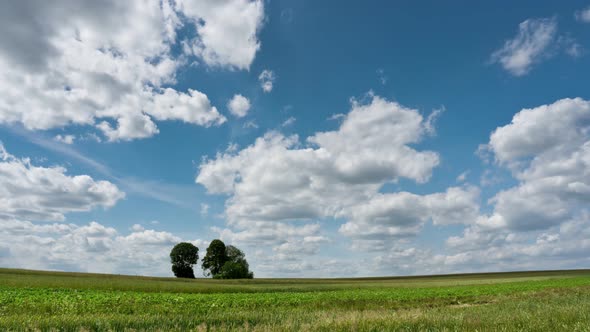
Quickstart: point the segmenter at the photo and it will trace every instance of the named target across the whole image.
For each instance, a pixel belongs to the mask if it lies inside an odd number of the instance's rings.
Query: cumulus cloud
[[[299,225],[285,222],[264,222],[255,222],[248,224],[244,224],[238,225],[237,230],[217,228],[213,229],[219,232],[221,238],[231,243],[242,243],[255,246],[266,245],[279,245],[287,243],[291,240],[308,237],[309,238],[320,238],[320,225],[316,223],[303,225]]]
[[[500,191],[490,201],[494,206],[494,213],[488,218],[480,220],[480,224],[487,227],[506,228],[518,230],[545,229],[573,218],[585,211],[590,196],[590,102],[580,98],[559,100],[551,104],[523,110],[516,114],[510,124],[498,128],[492,133],[488,147],[493,153],[498,163],[509,168],[518,182],[516,186]]]
[[[211,104],[207,96],[196,90],[180,91],[173,89],[176,71],[195,55],[207,64],[240,69],[248,69],[260,45],[256,35],[261,27],[264,9],[262,1],[234,0],[221,2],[204,0],[188,2],[183,1],[137,0],[121,2],[108,0],[94,1],[80,1],[60,0],[50,3],[25,0],[17,3],[4,3],[0,5],[0,28],[4,32],[0,40],[0,123],[20,123],[30,130],[42,130],[62,127],[74,124],[96,126],[111,141],[136,139],[152,136],[159,132],[154,120],[176,120],[207,127],[222,124],[226,119]],[[177,32],[180,28],[193,26],[197,32],[192,40],[184,42],[190,47],[180,56],[173,56],[172,47],[179,42]]]
[[[271,275],[275,275],[280,272],[268,267],[280,265],[288,263],[293,264],[302,263],[306,262],[309,255],[314,255],[318,253],[321,245],[330,241],[326,236],[322,235],[320,224],[316,223],[301,224],[286,222],[264,221],[255,221],[257,222],[243,223],[235,225],[231,228],[213,228],[213,231],[217,232],[222,240],[230,243],[234,243],[246,246],[257,253],[249,260],[252,265],[261,268],[260,272],[265,272]]]
[[[59,134],[54,137],[55,140],[62,143],[67,144],[73,144],[75,137],[74,135],[63,135]]]
[[[589,213],[585,211],[575,217],[548,229],[535,231],[517,232],[507,229],[491,229],[477,225],[466,228],[461,236],[451,236],[446,243],[449,253],[439,258],[442,263],[447,265],[446,269],[451,271],[461,269],[496,271],[501,270],[546,269],[550,267],[554,269],[575,268],[587,265],[590,261],[586,254],[590,247],[589,235],[590,223]]]
[[[190,19],[196,28],[198,35],[188,45],[196,55],[202,58],[205,63],[212,66],[218,66],[242,69],[249,69],[260,46],[257,36],[258,31],[262,28],[264,17],[264,2],[260,0],[233,0],[227,1],[205,0],[198,1],[182,0],[176,0],[177,8]]]
[[[371,245],[385,246],[392,238],[403,238],[417,235],[422,228],[425,222],[430,221],[435,225],[470,224],[474,222],[478,216],[479,210],[478,198],[480,191],[473,187],[462,188],[452,187],[443,192],[426,195],[418,195],[406,192],[401,192],[376,195],[366,202],[350,208],[346,214],[350,220],[341,226],[340,232],[356,240],[356,246],[362,246],[360,240],[370,240]]]
[[[38,269],[51,269],[88,272],[138,274],[171,276],[168,254],[171,247],[184,240],[170,233],[144,229],[138,225],[134,225],[131,232],[127,235],[119,233],[116,229],[94,222],[80,226],[73,224],[58,223],[50,224],[45,223],[41,224],[15,219],[0,219],[0,250],[5,248],[6,254],[0,256],[0,262],[1,266]],[[190,241],[202,248],[207,244],[199,240]]]
[[[46,221],[60,221],[65,219],[64,214],[70,212],[88,211],[97,207],[109,208],[113,206],[121,199],[126,196],[114,183],[106,181],[97,181],[87,175],[70,176],[66,174],[66,169],[62,167],[43,167],[33,165],[28,158],[18,158],[8,153],[0,143],[0,218],[13,218]]]
[[[590,107],[588,102],[580,98],[571,99],[566,98],[548,105],[544,105],[530,109],[524,109],[515,114],[510,124],[498,128],[491,134],[489,144],[495,156],[500,163],[507,163],[528,157],[540,155],[546,152],[556,151],[556,152],[568,150],[569,147],[577,147],[588,139],[587,127],[590,116]]]
[[[274,84],[276,77],[273,71],[267,69],[262,71],[258,78],[261,85],[261,87],[265,93],[269,93],[273,90]]]
[[[403,274],[547,268],[566,268],[580,266],[580,253],[590,246],[586,236],[590,213],[586,207],[590,197],[590,157],[590,102],[579,98],[559,100],[551,104],[523,110],[515,114],[512,122],[493,131],[488,142],[483,148],[499,170],[505,168],[518,183],[496,193],[489,201],[491,213],[480,214],[479,189],[469,185],[448,188],[444,191],[420,195],[404,191],[381,192],[382,185],[404,178],[420,183],[427,181],[439,161],[437,153],[417,150],[409,147],[429,134],[428,123],[417,111],[374,96],[369,103],[354,102],[337,129],[312,135],[306,139],[270,132],[244,149],[221,153],[202,162],[196,181],[206,187],[209,192],[229,195],[226,204],[227,229],[216,229],[222,237],[246,245],[255,245],[259,249],[253,260],[262,269],[281,263],[293,267],[292,271],[275,271],[290,275],[303,266],[318,274],[322,273],[321,259],[313,259],[334,234],[325,234],[318,221],[342,223],[338,232],[351,240],[353,252],[372,252],[365,267],[368,274]],[[417,247],[412,241],[428,222],[438,227],[454,224],[465,224],[464,234],[448,237],[445,251],[434,252],[430,249]],[[466,172],[457,179],[464,182]]]
[[[228,108],[231,114],[239,118],[246,116],[251,106],[249,99],[245,97],[240,94],[235,94],[232,98],[228,103]]]
[[[216,107],[212,106],[207,96],[200,92],[192,89],[188,89],[188,93],[180,93],[175,90],[170,88],[165,88],[162,93],[155,96],[152,104],[148,108],[144,108],[146,112],[158,120],[180,120],[184,122],[207,127],[214,125],[220,125],[226,121],[225,117],[218,112]]]
[[[364,104],[355,101],[337,130],[316,133],[302,142],[297,135],[286,136],[278,132],[270,132],[259,138],[251,145],[239,151],[219,153],[212,159],[207,159],[202,162],[196,182],[204,186],[210,193],[231,195],[226,202],[225,216],[231,229],[225,230],[225,235],[241,243],[253,238],[257,241],[281,239],[278,243],[272,242],[275,253],[302,241],[305,236],[325,236],[317,231],[293,236],[280,235],[280,230],[289,229],[292,234],[298,230],[309,230],[310,221],[326,218],[348,218],[350,223],[342,231],[344,235],[354,236],[348,229],[363,223],[376,225],[375,230],[382,223],[398,223],[402,229],[408,224],[419,228],[429,217],[437,223],[445,224],[464,220],[471,216],[459,216],[463,210],[471,210],[471,201],[474,195],[470,190],[457,188],[444,193],[426,197],[416,196],[415,200],[423,202],[421,208],[430,210],[426,216],[412,216],[413,211],[404,210],[387,220],[381,220],[378,212],[371,214],[370,208],[380,206],[380,200],[391,202],[404,195],[415,197],[408,193],[390,194],[379,194],[380,188],[387,183],[392,183],[404,178],[421,183],[426,182],[439,162],[438,154],[431,151],[417,151],[409,145],[419,142],[428,132],[424,119],[417,110],[407,108],[397,103],[373,96],[371,102]],[[367,212],[362,217],[357,213],[362,210]]]
[[[535,231],[519,232],[504,228],[500,229],[492,229],[475,225],[465,228],[462,235],[449,237],[446,242],[445,250],[434,250],[409,244],[402,244],[395,246],[387,251],[375,254],[367,270],[376,275],[405,274],[438,274],[443,273],[527,270],[566,269],[583,267],[590,263],[586,253],[590,248],[589,234],[590,224],[590,215],[585,212],[576,217],[548,229]]]
[[[160,132],[156,125],[149,116],[141,113],[133,113],[128,115],[125,115],[117,119],[117,126],[114,128],[108,121],[103,121],[95,126],[102,131],[109,141],[128,140],[150,137]]]
[[[200,167],[200,171],[196,181],[204,186],[212,193],[238,193],[243,189],[252,190],[248,179],[281,190],[283,185],[290,190],[302,189],[308,191],[337,190],[332,184],[350,184],[353,190],[355,185],[372,186],[387,181],[394,181],[401,177],[409,178],[418,182],[425,182],[430,176],[432,170],[439,162],[438,155],[432,151],[418,152],[407,145],[419,141],[425,132],[423,118],[416,110],[405,108],[397,103],[374,97],[370,104],[355,103],[338,130],[318,133],[307,138],[307,147],[302,146],[298,136],[285,136],[277,132],[270,132],[257,139],[255,143],[236,154],[226,153],[218,154],[215,159],[206,160]],[[276,174],[293,174],[290,176],[273,176]]]
[[[538,19],[529,19],[520,23],[517,35],[512,39],[508,40],[504,43],[503,47],[493,53],[490,60],[495,63],[499,63],[507,71],[516,76],[522,76],[528,73],[533,65],[547,58],[552,44],[556,41],[558,28],[556,18],[542,18]]]

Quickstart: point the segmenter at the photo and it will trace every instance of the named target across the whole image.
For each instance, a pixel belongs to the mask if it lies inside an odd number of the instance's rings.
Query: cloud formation
[[[472,187],[450,187],[445,192],[426,195],[418,195],[406,192],[400,192],[385,194],[377,194],[368,201],[349,208],[346,214],[349,220],[340,227],[340,232],[354,240],[354,246],[361,248],[367,248],[371,250],[385,249],[391,246],[394,239],[406,238],[418,235],[425,223],[430,221],[435,225],[470,224],[474,222],[478,216],[479,210],[479,189]]]
[[[259,138],[251,145],[239,151],[219,153],[214,158],[202,161],[196,181],[213,194],[227,194],[225,215],[229,228],[218,232],[238,242],[270,241],[275,253],[293,252],[288,249],[306,239],[326,239],[314,221],[329,218],[344,218],[348,221],[340,229],[341,233],[353,239],[406,237],[415,235],[426,221],[431,221],[436,224],[465,223],[476,218],[478,191],[474,188],[451,188],[446,192],[422,196],[404,192],[386,194],[378,193],[385,183],[394,183],[403,178],[424,184],[430,177],[433,169],[440,163],[436,152],[416,150],[409,145],[418,142],[431,131],[430,125],[418,111],[373,95],[370,102],[365,104],[353,101],[351,110],[344,117],[338,129],[314,134],[302,142],[297,135],[286,136],[278,132],[270,132]]]
[[[274,84],[276,77],[273,71],[266,69],[261,72],[261,73],[258,78],[259,81],[262,89],[265,93],[269,93],[273,90]]]
[[[64,214],[70,212],[88,211],[97,207],[110,208],[126,196],[114,183],[106,181],[97,181],[87,175],[70,176],[66,174],[66,169],[58,166],[52,167],[34,166],[28,158],[18,158],[10,154],[0,144],[0,218],[12,218],[45,221],[63,221],[65,218]]]
[[[74,135],[63,135],[59,134],[54,137],[54,139],[57,141],[69,145],[74,143],[75,137]]]
[[[0,253],[0,264],[4,266],[35,269],[65,270],[70,271],[113,273],[171,276],[169,260],[168,256],[172,246],[184,240],[168,232],[145,229],[136,225],[128,235],[119,233],[115,228],[106,226],[94,221],[82,226],[64,223],[42,224],[15,219],[0,219]],[[207,243],[200,240],[189,241],[202,248],[206,248]]]
[[[156,275],[171,276],[168,258],[169,249],[183,239],[170,233],[148,229],[138,224],[133,225],[130,234],[124,235],[115,229],[93,221],[85,225],[79,225],[64,222],[68,213],[88,211],[99,208],[110,208],[126,196],[114,183],[106,181],[97,181],[87,175],[67,176],[65,168],[56,166],[52,167],[34,166],[29,158],[18,158],[12,155],[0,143],[0,266],[10,267],[90,272]],[[202,247],[206,246],[205,242],[199,240],[191,241]]]
[[[510,124],[496,129],[491,135],[488,147],[499,163],[509,168],[515,178],[519,182],[517,186],[501,191],[489,201],[494,205],[494,212],[489,218],[483,219],[480,224],[491,227],[505,227],[518,230],[545,229],[575,217],[585,210],[585,206],[590,198],[590,112],[590,102],[580,98],[559,100],[551,104],[523,110],[517,113]]]
[[[431,273],[577,266],[580,249],[590,245],[583,235],[590,221],[588,208],[590,168],[590,102],[579,98],[565,99],[516,113],[511,123],[497,128],[484,148],[501,168],[506,168],[514,177],[518,184],[495,193],[489,201],[491,213],[480,213],[479,189],[467,183],[438,192],[421,195],[404,191],[380,192],[384,185],[405,178],[419,183],[427,181],[439,161],[438,155],[430,151],[418,151],[408,147],[429,135],[433,127],[416,111],[375,96],[367,104],[353,102],[350,112],[342,116],[342,122],[336,130],[317,133],[302,141],[296,136],[285,136],[277,132],[270,132],[242,150],[222,153],[202,163],[196,181],[206,187],[209,192],[227,194],[225,215],[229,227],[215,229],[221,236],[234,242],[259,247],[253,261],[263,269],[278,264],[294,267],[290,273],[303,266],[313,275],[323,275],[322,259],[313,258],[334,234],[327,234],[321,224],[329,222],[340,223],[338,233],[350,239],[352,251],[372,253],[363,269],[370,275]],[[413,240],[429,222],[436,228],[456,224],[465,226],[463,234],[448,237],[444,251],[434,252],[430,249],[417,247]]]
[[[260,46],[256,36],[261,27],[264,10],[262,1],[234,0],[221,2],[204,0],[197,1],[135,0],[122,2],[109,0],[91,1],[60,0],[49,3],[30,0],[0,4],[0,28],[4,32],[0,38],[0,123],[20,123],[30,130],[43,130],[74,125],[96,126],[110,141],[138,139],[153,136],[159,132],[155,121],[174,120],[205,127],[221,125],[226,119],[210,102],[205,94],[196,90],[179,91],[174,89],[176,71],[194,55],[208,65],[247,70]],[[177,30],[192,26],[196,31],[194,38],[184,42],[183,55],[173,55],[172,48],[179,43]]]
[[[574,16],[575,16],[576,20],[577,20],[584,23],[590,23],[590,7],[587,7],[587,8],[577,11],[576,12]]]
[[[491,62],[501,64],[504,69],[516,76],[522,76],[528,73],[533,65],[548,57],[548,53],[553,43],[556,41],[558,28],[556,18],[541,18],[539,19],[529,19],[520,23],[517,35],[512,39],[508,40],[504,43],[503,47],[493,53],[491,57]]]
[[[229,108],[231,114],[239,118],[246,116],[251,106],[249,99],[245,97],[240,94],[235,94],[232,98],[228,103],[228,110]]]
[[[209,66],[215,66],[246,70],[250,68],[257,52],[260,48],[260,42],[257,38],[257,34],[262,27],[264,18],[264,2],[260,0],[232,0],[228,1],[206,0],[195,1],[191,0],[176,0],[177,8],[196,28],[197,36],[184,44],[189,48]]]

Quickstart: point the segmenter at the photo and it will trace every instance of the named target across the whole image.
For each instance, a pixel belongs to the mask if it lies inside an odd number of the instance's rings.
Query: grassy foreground
[[[190,280],[0,269],[0,330],[17,331],[25,330],[46,331],[206,331],[229,330],[258,331],[457,331],[590,331],[590,270],[504,273],[392,278],[336,279],[261,279],[234,281],[210,280]]]

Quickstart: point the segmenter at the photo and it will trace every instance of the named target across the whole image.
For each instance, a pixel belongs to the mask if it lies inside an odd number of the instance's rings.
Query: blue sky
[[[492,2],[471,7],[462,3],[370,1],[366,2],[229,0],[222,2],[199,0],[139,0],[126,3],[60,0],[47,5],[29,1],[0,5],[0,142],[0,184],[0,266],[170,276],[167,254],[176,241],[193,241],[203,252],[211,239],[220,238],[244,249],[256,276],[358,276],[587,267],[589,260],[580,253],[589,248],[590,213],[585,206],[590,196],[590,95],[587,80],[590,69],[590,3],[584,1],[552,2]]]

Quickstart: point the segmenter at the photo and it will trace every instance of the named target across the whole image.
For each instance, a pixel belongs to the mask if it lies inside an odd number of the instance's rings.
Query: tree
[[[202,261],[202,268],[204,271],[205,276],[211,276],[215,277],[218,273],[219,274],[224,264],[227,262],[228,258],[226,252],[226,247],[224,243],[218,239],[214,239],[210,244],[206,251],[206,254]]]
[[[185,242],[181,242],[174,246],[174,247],[170,253],[170,257],[172,265],[172,270],[175,276],[179,278],[195,278],[193,269],[193,265],[197,263],[199,258],[198,253],[199,249],[191,243]]]
[[[226,248],[226,255],[228,259],[228,261],[239,262],[246,262],[244,252],[242,251],[238,248],[232,245],[228,245]]]
[[[245,258],[245,254],[241,250],[234,246],[230,245],[226,247],[226,252],[227,260],[221,269],[219,274],[215,275],[214,278],[221,279],[241,279],[245,278],[252,279],[254,273],[249,271],[249,265]]]
[[[253,272],[249,271],[248,265],[245,261],[237,262],[231,261],[227,261],[223,266],[219,274],[215,275],[214,278],[219,279],[253,279]]]
[[[175,276],[179,278],[189,278],[194,279],[195,277],[193,269],[191,266],[181,265],[172,265],[172,270]]]

